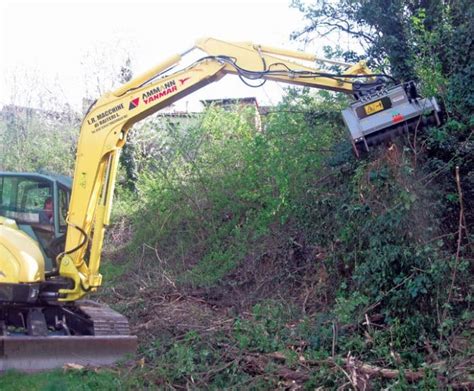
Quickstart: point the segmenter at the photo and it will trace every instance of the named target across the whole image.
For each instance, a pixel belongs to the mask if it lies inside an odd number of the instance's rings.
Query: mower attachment
[[[417,95],[415,85],[411,82],[406,84],[396,86],[388,90],[381,90],[376,94],[362,97],[351,104],[349,108],[342,111],[344,121],[351,134],[352,143],[357,157],[361,153],[369,151],[369,146],[380,144],[402,133],[420,129],[427,125],[440,125],[439,113],[440,108],[435,98],[421,98]]]

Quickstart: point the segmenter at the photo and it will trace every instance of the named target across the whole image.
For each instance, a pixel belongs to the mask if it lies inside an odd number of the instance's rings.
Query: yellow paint
[[[0,224],[0,283],[21,283],[38,282],[44,280],[44,259],[37,243],[26,234],[20,230],[9,225],[4,224]]]
[[[383,110],[384,109],[383,104],[381,100],[374,102],[363,107],[367,115],[370,115]]]

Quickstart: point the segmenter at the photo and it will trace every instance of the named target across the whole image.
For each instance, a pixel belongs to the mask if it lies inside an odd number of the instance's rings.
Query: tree
[[[414,76],[414,71],[410,60],[413,50],[406,26],[410,16],[406,8],[406,2],[402,0],[341,0],[337,1],[323,0],[318,0],[310,4],[306,4],[301,0],[294,0],[292,5],[303,12],[308,23],[304,28],[294,33],[294,38],[300,38],[307,35],[325,36],[336,31],[349,35],[361,43],[370,61],[379,67],[383,68],[387,67],[386,58],[388,59],[393,76],[401,80],[411,80]]]
[[[388,68],[396,79],[404,81],[413,79],[436,85],[430,92],[443,96],[450,112],[454,115],[468,120],[473,111],[474,101],[473,65],[474,3],[468,0],[454,0],[447,2],[439,0],[319,0],[308,2],[301,0],[293,0],[292,6],[297,8],[303,13],[307,23],[305,27],[293,34],[294,39],[309,39],[330,34],[336,32],[346,34],[361,43],[364,53],[373,67]],[[345,52],[346,58],[354,53]]]
[[[75,144],[76,134],[75,130],[78,126],[80,119],[64,101],[58,98],[59,87],[53,82],[47,83],[35,70],[18,70],[8,78],[10,94],[9,104],[4,106],[0,114],[0,131],[2,142],[0,146],[0,170],[20,171],[53,172],[64,174],[72,174],[73,150]]]
[[[136,160],[136,148],[133,139],[134,134],[133,130],[128,132],[127,138],[127,142],[124,146],[120,158],[120,163],[124,168],[126,176],[126,185],[132,192],[136,191],[136,183],[138,179],[138,172]],[[131,80],[133,76],[133,73],[131,69],[131,61],[129,56],[120,70],[119,79],[121,83],[125,83]]]

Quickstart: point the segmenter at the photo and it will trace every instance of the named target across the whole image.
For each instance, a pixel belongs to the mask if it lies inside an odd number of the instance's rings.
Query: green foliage
[[[237,346],[241,349],[260,352],[271,352],[284,350],[285,344],[288,340],[284,325],[291,317],[291,313],[285,310],[284,306],[280,303],[262,302],[253,307],[251,319],[237,319],[234,324],[233,331],[233,336],[237,342]]]
[[[474,75],[474,69],[472,63],[473,44],[472,37],[474,32],[473,27],[474,7],[471,1],[458,0],[452,3],[449,7],[443,6],[441,2],[435,1],[427,3],[423,8],[417,8],[412,17],[411,22],[412,39],[418,53],[413,59],[418,78],[422,81],[426,96],[439,96],[443,99],[449,114],[467,121],[472,121],[472,116],[474,104],[474,89],[472,82]]]
[[[424,366],[426,341],[438,341],[436,348],[447,349],[442,341],[455,332],[456,319],[466,313],[467,300],[449,301],[450,275],[457,270],[456,289],[465,293],[469,285],[468,262],[454,257],[453,241],[459,210],[459,196],[452,178],[447,181],[432,175],[453,167],[454,162],[468,164],[470,159],[458,146],[466,140],[466,124],[452,118],[441,128],[429,129],[421,137],[425,148],[415,157],[413,150],[400,144],[377,150],[366,160],[355,161],[340,140],[343,132],[338,112],[345,99],[324,92],[317,95],[289,90],[288,96],[265,120],[263,133],[255,129],[248,112],[230,113],[212,109],[205,114],[200,124],[168,141],[166,171],[152,170],[142,173],[138,184],[141,201],[134,224],[135,235],[129,251],[143,254],[149,268],[153,269],[157,254],[179,286],[214,288],[224,296],[249,283],[249,267],[262,267],[272,281],[285,284],[288,290],[307,288],[301,281],[310,281],[312,288],[304,300],[315,299],[310,293],[323,291],[326,302],[321,313],[306,317],[293,330],[285,326],[291,318],[277,305],[257,304],[249,316],[238,316],[227,339],[240,350],[262,354],[285,351],[288,362],[296,362],[295,353],[287,348],[301,339],[307,342],[306,358],[318,360],[355,351],[362,361],[381,363],[385,366],[409,369]],[[168,346],[163,354],[183,369],[182,373],[174,367],[164,376],[178,383],[190,378],[205,365],[198,352],[204,349],[200,341],[187,345]],[[312,377],[308,384],[340,385],[341,377],[322,366],[320,375]],[[249,378],[234,367],[234,372],[220,379],[236,384]],[[275,270],[262,266],[275,243],[281,257],[274,257]],[[393,385],[401,386],[406,381],[402,372]],[[375,329],[366,321],[373,317],[379,320]],[[314,249],[325,255],[322,260],[314,258]],[[152,250],[143,252],[143,242]],[[425,378],[427,385],[437,380]]]
[[[144,358],[151,369],[135,376],[141,381],[146,380],[151,381],[159,388],[170,388],[177,385],[191,387],[195,389],[220,389],[239,386],[248,382],[252,378],[238,367],[237,363],[226,363],[222,352],[210,342],[195,332],[188,332],[179,341],[171,342],[164,338],[158,340],[144,352]],[[215,369],[215,373],[208,372],[211,367]],[[208,378],[205,383],[202,379],[203,375]]]
[[[300,95],[293,92],[283,104],[266,120],[264,133],[255,127],[253,110],[246,110],[236,113],[229,113],[213,108],[209,109],[198,126],[191,127],[186,133],[174,133],[167,146],[166,171],[158,170],[144,172],[137,183],[142,204],[135,221],[134,251],[141,251],[141,245],[145,243],[154,248],[159,244],[161,256],[167,259],[174,259],[186,267],[191,263],[193,267],[179,278],[195,284],[213,285],[238,266],[249,253],[249,249],[256,253],[272,223],[285,224],[292,212],[292,199],[305,189],[305,183],[313,179],[313,170],[322,165],[324,158],[318,151],[329,147],[340,132],[340,118],[331,111],[342,102],[326,93],[315,100],[307,93]]]
[[[334,313],[337,319],[341,323],[346,324],[354,322],[354,321],[359,322],[361,321],[361,316],[364,316],[363,310],[369,303],[368,297],[364,296],[360,292],[356,291],[351,294],[349,298],[342,296],[336,299],[336,302],[334,308]]]
[[[57,113],[13,106],[4,107],[4,114],[0,120],[0,137],[2,141],[0,148],[0,170],[17,171],[48,172],[71,175],[73,167],[74,153],[78,120],[72,112]]]

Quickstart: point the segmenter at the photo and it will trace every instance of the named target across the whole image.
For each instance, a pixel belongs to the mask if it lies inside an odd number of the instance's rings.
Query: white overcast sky
[[[93,69],[97,61],[107,67],[114,66],[119,68],[117,61],[125,49],[132,59],[132,69],[135,74],[142,72],[175,53],[179,53],[192,46],[196,38],[207,36],[237,41],[251,41],[267,45],[301,50],[301,44],[289,41],[290,33],[302,27],[304,23],[301,13],[289,7],[290,0],[190,1],[175,0],[125,1],[100,0],[92,1],[59,1],[53,2],[0,0],[0,103],[7,104],[14,95],[17,103],[21,103],[21,90],[41,94],[41,88],[46,88],[51,93],[79,109],[83,95],[92,93],[85,85],[85,78],[94,78]],[[185,98],[183,104],[189,103],[192,109],[198,99],[251,96],[256,96],[261,104],[276,104],[280,98],[285,85],[268,82],[262,90],[244,87],[238,79],[228,75],[225,79]]]

